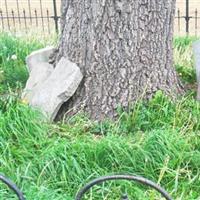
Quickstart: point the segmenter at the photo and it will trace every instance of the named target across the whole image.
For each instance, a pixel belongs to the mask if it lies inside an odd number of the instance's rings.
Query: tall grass
[[[198,39],[199,38],[193,37],[178,37],[174,39],[174,54],[175,66],[178,73],[184,83],[194,84],[196,80],[196,76],[195,72],[193,55],[192,48],[192,43]]]
[[[25,61],[26,56],[32,52],[32,51],[43,47],[47,45],[52,45],[54,42],[54,35],[50,40],[50,37],[43,40],[42,40],[38,37],[22,37],[24,38],[14,35],[16,36],[6,33],[1,33],[0,38],[0,47],[1,51],[0,52],[0,84],[1,82],[0,89],[0,93],[8,91],[8,87],[15,88],[19,87],[19,85],[24,86],[28,76],[28,73],[26,68]]]
[[[88,119],[84,114],[75,116],[64,122],[49,124],[38,111],[30,108],[22,103],[17,95],[20,89],[19,85],[24,84],[26,77],[20,76],[13,82],[12,73],[21,74],[11,68],[18,66],[25,70],[24,57],[34,49],[40,48],[45,44],[34,40],[24,43],[23,39],[18,39],[12,36],[0,35],[1,45],[6,47],[0,53],[1,57],[0,68],[4,70],[4,79],[1,83],[2,93],[7,95],[0,95],[0,172],[8,176],[16,182],[24,192],[28,200],[40,200],[53,199],[57,200],[74,199],[76,191],[88,181],[99,176],[117,173],[140,175],[148,178],[160,184],[167,189],[175,200],[196,200],[200,199],[199,191],[200,187],[200,105],[193,97],[192,93],[179,99],[175,102],[158,92],[151,101],[147,102],[140,101],[127,112],[119,111],[119,118],[115,121],[105,121],[99,124]],[[94,195],[95,199],[119,199],[121,192],[127,191],[132,198],[148,199],[146,195],[150,195],[152,199],[161,199],[158,194],[149,189],[135,184],[120,181],[102,185],[103,191],[98,187],[87,194],[86,199],[92,199],[90,195]],[[175,39],[175,64],[180,65],[183,72],[187,68],[192,69],[193,62],[187,53],[191,53],[191,43],[186,39]],[[0,183],[0,199],[13,199],[13,195],[9,194],[7,189]],[[186,73],[182,73],[182,78],[189,83],[191,76]],[[18,60],[6,59],[13,55],[17,55]],[[183,55],[188,59],[188,64],[184,63]]]
[[[162,95],[152,100],[150,104],[140,104],[139,106],[146,109],[133,110],[131,113],[122,113],[127,117],[123,117],[117,122],[111,122],[106,132],[94,132],[96,125],[85,117],[79,116],[65,124],[55,124],[51,125],[43,121],[40,114],[15,100],[8,101],[9,106],[4,105],[4,110],[0,116],[0,152],[1,156],[0,161],[0,171],[13,179],[22,187],[28,199],[47,199],[49,194],[53,192],[54,199],[64,199],[64,196],[68,195],[68,199],[73,198],[77,189],[92,178],[102,175],[117,173],[124,173],[141,175],[151,179],[163,185],[171,194],[176,199],[198,199],[200,180],[199,174],[200,162],[200,124],[198,118],[200,117],[199,104],[190,97],[175,104]],[[136,194],[132,191],[130,183],[125,187],[131,195],[137,195],[142,198],[144,197],[143,188],[139,187]],[[117,191],[118,185],[107,185],[108,192],[111,186]],[[42,190],[44,195],[38,196]],[[110,195],[106,199],[112,199]],[[166,114],[165,110],[171,111]],[[135,114],[134,121],[131,120]]]

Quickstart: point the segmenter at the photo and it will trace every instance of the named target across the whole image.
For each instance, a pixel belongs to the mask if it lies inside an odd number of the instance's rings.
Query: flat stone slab
[[[54,70],[48,78],[38,87],[34,90],[34,94],[30,100],[29,104],[43,111],[46,116],[51,120],[54,120],[62,104],[67,101],[70,97],[72,97],[75,92],[77,89],[83,77],[81,72],[79,68],[76,64],[71,62],[67,59],[65,58],[61,58],[61,59]]]
[[[63,57],[58,63],[55,68],[50,64],[48,62],[50,56],[54,49],[53,47],[49,47],[34,52],[28,56],[26,60],[28,68],[29,74],[29,78],[27,82],[24,90],[22,96],[23,101],[36,108],[42,111],[47,118],[51,120],[54,120],[62,104],[68,100],[74,94],[78,87],[83,77],[83,76],[79,68],[76,64],[71,62],[67,59]]]
[[[34,95],[36,89],[40,87],[46,79],[50,76],[54,69],[53,66],[48,63],[43,62],[38,64],[31,70],[29,77],[29,78],[26,84],[26,89],[25,87],[24,91],[22,95],[22,98],[29,102]]]
[[[197,93],[197,100],[200,100],[200,41],[197,41],[193,43],[193,47],[195,62],[195,66],[197,77],[198,88]]]
[[[54,70],[53,65],[52,65],[48,63],[49,57],[53,51],[55,49],[52,47],[46,47],[48,48],[41,49],[30,54],[26,59],[27,66],[29,73],[29,78],[26,84],[26,86],[22,95],[22,99],[23,97],[24,101],[29,102],[31,98],[32,98],[37,87],[41,87],[40,86],[50,75],[53,71]]]
[[[55,118],[62,104],[68,100],[74,94],[78,87],[83,77],[78,66],[74,63],[70,62],[69,60],[65,58],[61,58],[55,69],[44,83],[34,91],[34,95],[32,99],[30,101],[30,105],[37,107],[44,111],[48,118],[52,120]]]

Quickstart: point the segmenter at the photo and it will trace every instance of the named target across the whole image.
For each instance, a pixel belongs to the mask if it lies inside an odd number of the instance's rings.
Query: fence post
[[[0,8],[0,15],[2,27],[2,30],[4,30],[4,23],[3,16],[3,12]]]
[[[21,28],[21,22],[20,13],[19,6],[19,2],[20,1],[16,0],[17,6],[18,19],[20,28]]]
[[[196,8],[195,13],[195,36],[197,36],[198,22],[198,10]]]
[[[59,18],[57,14],[57,9],[56,0],[53,0],[54,16],[53,16],[55,23],[55,29],[58,34],[58,20]]]
[[[6,10],[7,22],[8,28],[10,31],[10,23],[9,18],[8,5],[7,0],[5,0],[5,6]]]
[[[40,0],[40,11],[42,23],[42,27],[43,33],[45,29],[44,28],[44,20],[43,11],[43,7],[42,0]]]
[[[180,35],[180,9],[178,7],[178,31]]]
[[[32,17],[31,8],[31,4],[30,0],[28,0],[29,14],[30,20],[31,26],[32,24]]]
[[[185,18],[186,22],[186,34],[189,35],[189,22],[190,18],[189,13],[189,0],[186,0],[186,14]]]

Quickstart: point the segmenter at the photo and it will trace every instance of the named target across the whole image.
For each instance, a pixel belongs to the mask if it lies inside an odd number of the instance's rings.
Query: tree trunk
[[[56,55],[56,63],[63,55],[71,61],[76,63],[80,68],[84,76],[84,80],[74,96],[61,108],[74,113],[81,111],[88,113],[91,118],[101,120],[106,118],[104,117],[112,118],[116,116],[116,107],[121,106],[126,107],[142,96],[147,99],[151,98],[157,90],[163,90],[166,94],[174,96],[182,91],[182,90],[173,65],[172,47],[173,25],[175,10],[175,0],[62,0],[61,35],[58,51]]]

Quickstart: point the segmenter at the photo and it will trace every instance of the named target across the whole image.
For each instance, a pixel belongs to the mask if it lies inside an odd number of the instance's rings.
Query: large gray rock
[[[194,42],[193,47],[194,54],[195,60],[195,65],[197,77],[198,88],[197,93],[197,100],[200,100],[200,41],[196,41],[198,42]]]
[[[29,77],[28,82],[27,80],[26,86],[22,95],[22,98],[27,101],[29,102],[33,96],[35,91],[36,90],[41,86],[46,79],[50,76],[54,69],[53,66],[48,63],[43,62],[38,64],[31,70]]]
[[[65,58],[62,58],[56,66],[55,68],[50,64],[48,63],[50,55],[54,51],[54,47],[48,47],[34,52],[29,55],[26,60],[29,73],[29,78],[27,82],[24,90],[22,96],[23,101],[27,103],[31,106],[35,107],[41,110],[50,120],[54,120],[62,104],[68,100],[75,92],[79,85],[83,77],[78,66],[74,63],[71,62]]]
[[[27,102],[29,102],[33,96],[34,95],[34,91],[43,84],[43,83],[50,75],[53,71],[54,70],[53,65],[52,65],[48,63],[49,57],[53,51],[55,49],[52,47],[46,47],[48,48],[41,49],[30,54],[26,59],[27,66],[29,73],[29,78],[26,84],[26,86],[22,95],[22,98]]]
[[[49,119],[53,120],[56,116],[62,104],[68,100],[74,94],[78,87],[83,77],[78,66],[74,63],[71,62],[65,58],[62,58],[56,66],[54,70],[46,80],[38,87],[34,90],[34,93],[32,97],[29,102],[31,106],[37,107],[43,111]]]

